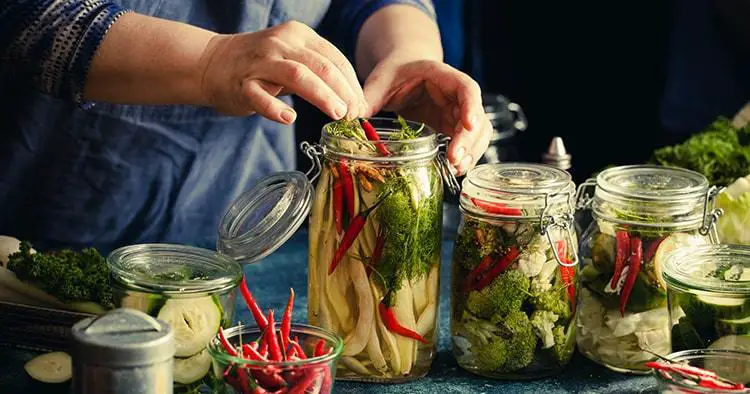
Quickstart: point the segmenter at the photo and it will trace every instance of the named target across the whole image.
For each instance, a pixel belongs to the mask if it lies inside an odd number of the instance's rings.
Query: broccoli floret
[[[535,330],[536,335],[542,340],[542,348],[546,349],[552,347],[555,343],[553,335],[553,328],[555,327],[555,323],[558,319],[558,315],[546,310],[535,310],[531,316],[531,323]]]
[[[530,280],[522,273],[516,270],[509,270],[502,274],[486,287],[479,291],[475,291],[470,293],[466,301],[468,309],[480,318],[488,318],[497,313],[504,316],[513,311],[519,310],[527,297],[530,284]]]
[[[114,307],[112,290],[109,280],[109,271],[104,258],[94,248],[86,248],[79,252],[68,249],[45,253],[31,253],[32,246],[27,242],[22,242],[18,252],[9,256],[8,268],[15,273],[20,280],[27,282],[54,296],[63,302],[95,302],[108,309]]]
[[[501,338],[497,338],[488,344],[479,347],[476,356],[477,363],[479,367],[485,370],[501,370],[508,360],[509,356],[509,343]]]
[[[476,232],[479,222],[467,219],[464,224],[462,229],[458,234],[455,243],[453,254],[454,260],[462,265],[465,269],[470,270],[474,269],[480,262],[482,258],[481,251],[476,238]]]
[[[533,360],[537,339],[533,331],[532,325],[527,315],[520,311],[516,311],[508,315],[504,324],[505,328],[512,333],[509,345],[508,359],[504,367],[505,371],[514,371],[528,366]]]
[[[554,340],[554,345],[552,348],[555,359],[561,364],[566,364],[570,359],[574,350],[573,340],[575,329],[575,325],[571,323],[566,336],[565,328],[562,326],[555,326],[552,331],[552,333]]]
[[[557,288],[548,291],[533,295],[530,299],[532,306],[537,310],[542,310],[549,311],[559,316],[559,318],[567,320],[571,317],[571,311],[567,301],[563,298],[561,289]]]

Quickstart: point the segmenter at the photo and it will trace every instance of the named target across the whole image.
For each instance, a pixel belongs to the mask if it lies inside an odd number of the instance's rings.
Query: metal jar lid
[[[113,310],[103,315],[82,320],[75,324],[72,329],[73,344],[72,349],[72,356],[76,363],[89,364],[117,367],[130,367],[147,365],[162,362],[173,358],[175,350],[172,330],[169,325],[142,312],[136,310],[123,308]]]

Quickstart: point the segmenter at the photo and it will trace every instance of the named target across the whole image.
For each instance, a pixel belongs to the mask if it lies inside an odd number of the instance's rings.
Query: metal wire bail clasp
[[[587,189],[591,188],[596,186],[596,178],[589,178],[578,186],[575,197],[575,210],[588,209],[593,201],[593,196],[586,193]]]
[[[716,228],[716,223],[723,213],[723,209],[716,208],[715,197],[722,192],[725,188],[719,188],[715,186],[711,186],[707,191],[705,197],[703,211],[703,220],[701,228],[699,229],[699,233],[704,236],[709,235],[712,240],[716,243],[720,243],[718,232]],[[710,203],[711,208],[708,207]]]
[[[460,185],[457,179],[451,170],[445,151],[441,148],[446,148],[451,139],[451,138],[443,134],[438,134],[438,147],[440,150],[437,155],[437,161],[438,167],[451,195],[457,195],[460,189]]]
[[[567,195],[568,202],[570,200],[569,193],[560,194],[556,193],[550,194],[545,194],[545,204],[540,217],[540,229],[541,235],[546,235],[548,241],[556,260],[561,266],[568,267],[572,267],[578,265],[579,261],[577,251],[574,251],[572,260],[568,261],[564,259],[559,253],[555,244],[552,234],[554,228],[559,228],[564,231],[566,244],[574,248],[576,245],[576,241],[573,229],[575,219],[572,213],[568,212],[562,213],[558,215],[547,215],[550,198],[561,195]]]
[[[300,142],[300,148],[305,155],[310,159],[312,163],[311,168],[304,174],[309,178],[311,183],[315,181],[321,173],[322,165],[320,160],[320,156],[324,155],[324,150],[322,146],[318,144],[311,144],[306,141]]]

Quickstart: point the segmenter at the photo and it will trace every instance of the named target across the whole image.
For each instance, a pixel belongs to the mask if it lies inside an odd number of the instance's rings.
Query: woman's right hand
[[[276,97],[282,94],[293,93],[311,103],[333,119],[350,118],[364,115],[367,107],[362,90],[353,67],[343,54],[333,45],[304,24],[292,21],[257,32],[231,35],[217,35],[208,43],[201,60],[202,72],[201,91],[208,104],[224,114],[238,116],[245,116],[255,113],[275,121],[288,124],[296,120],[296,112],[288,105]]]

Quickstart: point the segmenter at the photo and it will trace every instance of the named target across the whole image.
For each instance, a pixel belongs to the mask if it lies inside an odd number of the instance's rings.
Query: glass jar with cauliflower
[[[344,339],[344,349],[337,368],[337,379],[364,381],[395,382],[419,378],[427,373],[436,354],[437,318],[442,230],[443,178],[448,173],[438,155],[438,135],[423,125],[399,119],[343,120],[325,125],[321,142],[324,154],[321,174],[316,188],[314,204],[310,219],[308,305],[309,323],[334,331]]]
[[[506,163],[478,166],[469,172],[463,182],[460,203],[463,217],[453,251],[452,302],[451,324],[453,352],[461,368],[483,376],[505,379],[525,379],[549,376],[559,371],[569,362],[575,346],[575,326],[573,320],[577,287],[577,242],[573,228],[573,204],[575,189],[567,172],[543,165]]]
[[[665,257],[677,248],[710,243],[715,233],[713,224],[718,215],[712,211],[713,199],[716,191],[702,174],[682,169],[653,166],[623,166],[603,170],[597,177],[582,184],[579,190],[579,207],[591,208],[594,219],[581,238],[581,290],[579,294],[577,314],[577,346],[580,352],[592,360],[618,372],[647,373],[645,362],[655,359],[655,354],[665,355],[670,353],[670,330],[665,281],[662,277]],[[589,186],[596,186],[593,199],[582,192]]]

